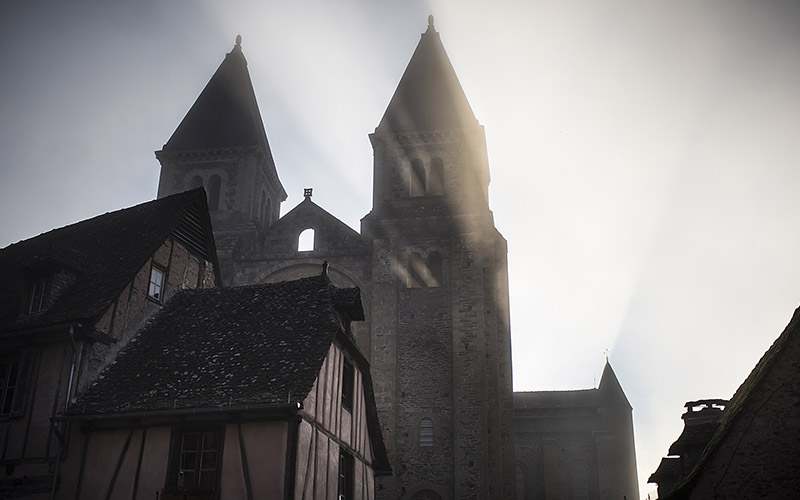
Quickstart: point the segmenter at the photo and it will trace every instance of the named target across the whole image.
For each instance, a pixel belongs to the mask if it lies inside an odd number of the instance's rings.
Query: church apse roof
[[[227,55],[191,108],[162,149],[166,151],[182,151],[208,149],[248,147],[256,147],[261,149],[270,163],[274,163],[244,55],[241,46],[241,37],[237,37],[235,46]]]
[[[478,125],[473,112],[433,23],[433,16],[429,16],[428,28],[423,34],[376,131],[388,133],[458,129]]]

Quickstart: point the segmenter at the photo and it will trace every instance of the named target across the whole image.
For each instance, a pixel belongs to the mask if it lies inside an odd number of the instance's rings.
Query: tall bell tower
[[[225,58],[171,137],[156,156],[161,164],[161,171],[158,192],[158,198],[202,186],[206,189],[217,248],[225,283],[230,285],[230,276],[226,269],[232,256],[248,248],[256,239],[257,235],[278,219],[281,205],[287,195],[278,177],[241,45],[241,37],[237,36],[235,45]]]
[[[379,480],[377,498],[430,499],[458,499],[513,498],[513,413],[506,241],[495,227],[488,203],[489,172],[484,130],[475,117],[442,44],[431,17],[419,43],[377,128],[370,136],[374,151],[374,190],[372,211],[362,219],[362,235],[372,241],[371,301],[371,363],[381,423],[395,475]]]

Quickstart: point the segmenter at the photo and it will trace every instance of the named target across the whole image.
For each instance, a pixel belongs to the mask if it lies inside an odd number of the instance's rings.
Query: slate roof
[[[227,55],[169,140],[163,147],[163,151],[182,151],[223,148],[252,147],[259,147],[267,158],[270,164],[274,164],[260,112],[239,38],[237,43]]]
[[[662,458],[656,471],[652,473],[648,479],[648,483],[658,483],[664,480],[674,480],[674,478],[679,478],[683,472],[683,466],[680,457],[665,457]]]
[[[681,455],[685,452],[694,450],[699,452],[706,446],[719,426],[718,422],[707,422],[709,423],[690,424],[685,426],[680,436],[669,448],[668,455],[675,456]]]
[[[631,407],[618,380],[610,364],[607,361],[597,389],[558,391],[532,391],[514,392],[514,410],[521,409],[534,410],[539,409],[600,407],[614,405]]]
[[[455,129],[478,125],[477,121],[450,61],[441,42],[439,33],[435,31],[431,15],[427,30],[423,34],[376,131],[390,133]]]
[[[175,232],[190,214],[203,230],[204,251],[216,266],[216,258],[205,194],[201,188],[102,215],[48,232],[14,244],[0,250],[0,273],[4,279],[0,292],[0,332],[42,327],[75,322],[93,323],[104,313],[139,270],[170,235]],[[50,268],[66,268],[75,280],[44,312],[28,316],[22,314],[26,288],[30,274],[43,266]]]
[[[190,408],[250,407],[280,403],[301,402],[309,393],[336,334],[343,331],[336,312],[337,302],[357,300],[357,304],[344,304],[360,310],[360,295],[336,293],[327,276],[317,276],[293,281],[231,288],[186,290],[176,294],[140,333],[130,343],[70,410],[72,414],[92,414],[159,411]]]
[[[728,403],[722,415],[718,428],[695,465],[680,485],[679,485],[664,498],[671,499],[685,498],[691,491],[693,485],[709,462],[713,458],[721,444],[728,436],[740,416],[749,403],[751,398],[757,394],[762,383],[775,365],[781,362],[793,362],[787,356],[787,346],[792,338],[800,334],[800,307],[794,313],[788,325],[759,361]]]

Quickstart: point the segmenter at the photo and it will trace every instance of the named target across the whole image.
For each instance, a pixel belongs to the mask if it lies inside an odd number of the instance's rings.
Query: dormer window
[[[25,310],[26,314],[36,314],[46,309],[50,290],[50,278],[41,278],[29,282],[26,293],[26,301]]]
[[[162,301],[162,294],[164,279],[164,270],[154,265],[153,265],[151,269],[149,286],[148,293],[149,297],[158,301]]]

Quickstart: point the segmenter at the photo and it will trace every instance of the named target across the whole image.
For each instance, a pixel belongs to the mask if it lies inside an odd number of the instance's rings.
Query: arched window
[[[442,500],[441,495],[429,489],[423,489],[413,494],[410,500]]]
[[[571,481],[573,496],[572,495],[573,500],[589,500],[589,484],[588,469],[586,465],[582,464],[575,464],[571,470]]]
[[[437,252],[431,252],[428,256],[428,263],[429,277],[427,286],[432,287],[437,287],[442,285],[443,279],[443,275],[442,256]]]
[[[520,463],[516,463],[515,468],[515,496],[516,500],[527,500],[526,475],[524,466]]]
[[[434,425],[432,419],[426,417],[421,419],[419,423],[418,434],[418,440],[419,446],[424,447],[430,447],[434,446]]]
[[[191,179],[191,180],[189,184],[189,189],[195,189],[203,186],[203,180],[201,176],[197,175]]]
[[[315,248],[315,230],[312,228],[308,228],[301,232],[298,238],[298,251],[313,251]]]
[[[434,158],[431,165],[430,180],[428,194],[436,196],[443,195],[444,191],[444,170],[442,158]]]
[[[219,210],[220,197],[221,183],[221,179],[219,175],[212,175],[209,180],[208,187],[208,203],[210,211],[215,211]]]
[[[408,279],[407,286],[410,288],[423,287],[424,283],[423,277],[426,270],[424,263],[420,254],[416,252],[412,252],[408,257]]]
[[[409,195],[413,197],[425,196],[425,171],[424,166],[421,160],[416,159],[411,162],[411,167],[409,189]]]

